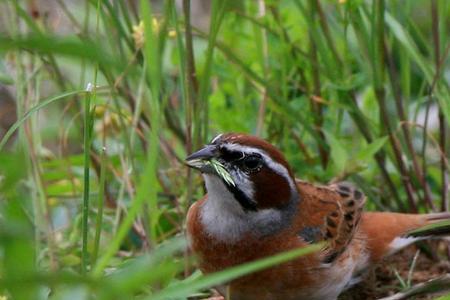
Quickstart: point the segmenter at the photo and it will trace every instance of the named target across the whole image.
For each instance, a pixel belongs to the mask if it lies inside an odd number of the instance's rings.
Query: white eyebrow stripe
[[[222,134],[218,134],[217,136],[212,139],[210,143],[213,144],[214,143],[224,135]]]
[[[264,160],[268,167],[269,167],[277,173],[284,177],[287,181],[292,191],[296,190],[295,183],[291,177],[287,169],[283,165],[279,163],[274,161],[264,150],[258,149],[253,147],[245,146],[238,144],[231,143],[223,144],[223,147],[230,151],[240,151],[244,153],[256,153],[260,155]]]

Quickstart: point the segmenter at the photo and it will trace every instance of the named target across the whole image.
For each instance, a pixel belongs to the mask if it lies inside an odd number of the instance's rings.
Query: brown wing
[[[299,235],[307,242],[327,241],[327,245],[323,252],[323,263],[331,263],[344,251],[352,239],[357,229],[362,213],[363,206],[365,201],[365,195],[351,184],[346,182],[339,183],[327,186],[316,186],[302,181],[298,181],[299,192],[302,199],[299,210],[299,214],[301,219],[300,226]]]

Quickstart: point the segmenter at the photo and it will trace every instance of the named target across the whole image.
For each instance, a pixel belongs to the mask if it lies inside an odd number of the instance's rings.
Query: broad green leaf
[[[345,147],[334,135],[327,131],[324,131],[327,141],[330,146],[331,150],[331,156],[332,160],[336,167],[335,171],[339,173],[343,171],[345,168],[346,164],[348,160],[347,149],[346,151]]]
[[[361,162],[365,163],[371,159],[380,149],[384,146],[388,139],[388,137],[382,137],[375,140],[371,143],[362,149],[356,154],[355,159],[357,162]]]

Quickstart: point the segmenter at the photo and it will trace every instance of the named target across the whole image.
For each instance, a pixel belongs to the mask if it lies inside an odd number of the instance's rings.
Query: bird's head
[[[204,176],[209,195],[214,191],[227,191],[240,206],[244,212],[257,211],[267,209],[281,209],[298,200],[298,192],[292,172],[282,153],[272,145],[264,140],[250,135],[231,133],[219,135],[204,147],[186,158],[186,162],[190,167],[200,170]],[[220,194],[215,196],[220,198]],[[226,194],[221,196],[225,198]]]

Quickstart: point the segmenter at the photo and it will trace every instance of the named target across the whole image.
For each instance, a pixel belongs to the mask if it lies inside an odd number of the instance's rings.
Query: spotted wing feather
[[[325,254],[324,263],[331,263],[343,252],[351,241],[357,229],[361,216],[366,197],[361,191],[355,188],[351,183],[343,182],[334,184],[327,186],[330,190],[339,195],[336,202],[335,209],[326,216],[325,223],[325,239],[329,242]]]

